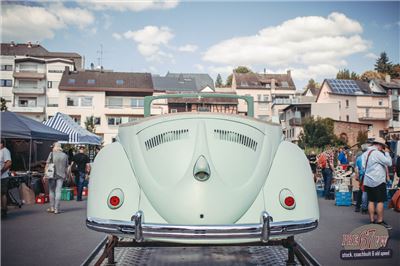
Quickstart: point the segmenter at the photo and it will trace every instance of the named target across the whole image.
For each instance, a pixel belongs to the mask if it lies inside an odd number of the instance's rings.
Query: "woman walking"
[[[61,190],[64,180],[67,176],[68,162],[68,156],[62,151],[61,144],[56,141],[53,145],[53,149],[50,153],[47,160],[45,169],[45,173],[49,173],[48,169],[54,167],[54,173],[51,177],[51,173],[44,176],[48,179],[49,190],[50,206],[47,210],[48,212],[57,214],[60,213],[60,208]]]

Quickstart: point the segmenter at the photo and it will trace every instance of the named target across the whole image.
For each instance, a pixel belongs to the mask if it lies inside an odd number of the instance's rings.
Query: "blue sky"
[[[98,64],[100,45],[103,46],[103,66],[114,71],[145,72],[164,75],[167,71],[176,72],[206,72],[215,78],[218,72],[225,78],[237,65],[245,65],[257,72],[283,73],[290,68],[298,89],[302,88],[311,77],[321,82],[325,78],[334,77],[338,70],[346,68],[359,73],[372,69],[377,56],[385,50],[392,62],[399,63],[400,4],[398,1],[386,2],[371,1],[365,2],[278,2],[212,1],[202,2],[149,0],[139,2],[105,1],[49,2],[33,1],[2,3],[2,42],[16,41],[21,42],[38,41],[50,51],[65,51],[76,52],[85,57],[86,67],[92,62]]]

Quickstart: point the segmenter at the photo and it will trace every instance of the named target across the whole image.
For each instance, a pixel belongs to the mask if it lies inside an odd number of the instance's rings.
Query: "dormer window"
[[[288,88],[289,87],[288,82],[284,81],[282,81],[281,84],[282,87]]]
[[[87,84],[94,85],[95,83],[95,79],[88,79]]]
[[[120,79],[119,79],[117,80],[116,81],[116,85],[123,85],[124,84],[124,80]]]
[[[244,81],[241,81],[241,86],[248,86],[248,83]]]
[[[68,84],[75,84],[75,81],[77,80],[70,78],[72,79],[68,79]]]
[[[271,84],[270,83],[266,83],[265,86],[265,88],[271,88]]]

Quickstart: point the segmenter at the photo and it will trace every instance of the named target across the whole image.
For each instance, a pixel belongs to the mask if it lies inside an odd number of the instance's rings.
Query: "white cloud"
[[[124,38],[133,40],[137,44],[137,48],[140,54],[146,57],[147,61],[152,61],[163,62],[165,58],[173,61],[174,56],[170,53],[165,52],[161,49],[167,47],[169,42],[174,36],[173,32],[167,27],[147,26],[142,29],[135,31],[128,31],[122,34]],[[122,35],[117,34],[113,34],[114,38],[117,38]]]
[[[122,39],[122,35],[117,33],[113,33],[112,36],[114,38],[117,40],[121,40]]]
[[[186,44],[188,45],[181,46],[177,49],[180,51],[185,52],[195,52],[198,48],[198,46],[190,44]]]
[[[203,65],[199,64],[194,64],[193,67],[198,70],[198,71],[203,72],[205,68]]]
[[[47,6],[27,6],[15,4],[9,4],[3,5],[1,13],[2,17],[2,40],[12,41],[11,40],[24,42],[29,41],[41,41],[45,39],[52,39],[54,36],[56,31],[67,27],[71,25],[76,26],[82,29],[88,26],[94,22],[94,16],[88,11],[78,8],[69,8],[65,7],[61,4],[51,4]]]
[[[372,53],[369,53],[365,54],[365,57],[370,58],[375,60],[375,59],[379,58],[379,56],[371,52]]]
[[[231,74],[232,74],[234,67],[232,66],[210,66],[206,69],[208,69],[208,71],[214,74],[220,74],[225,76]]]
[[[150,0],[130,1],[124,0],[126,1],[115,1],[93,0],[79,0],[80,5],[97,10],[113,10],[122,12],[129,11],[138,12],[146,10],[165,9],[170,9],[174,8],[178,5],[179,1],[177,0]]]
[[[283,69],[295,66],[297,73],[293,77],[304,78],[307,76],[327,74],[331,75],[335,71],[341,66],[347,65],[346,57],[356,53],[365,52],[372,44],[368,41],[363,39],[360,34],[364,31],[360,23],[347,17],[343,14],[334,12],[327,17],[312,16],[304,17],[299,17],[288,20],[279,25],[265,28],[253,35],[232,38],[220,42],[210,47],[203,55],[203,60],[215,63],[234,66],[240,65],[255,66],[266,66]]]

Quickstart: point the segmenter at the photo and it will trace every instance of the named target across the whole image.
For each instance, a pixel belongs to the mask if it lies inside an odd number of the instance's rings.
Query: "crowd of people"
[[[353,156],[351,151],[346,147],[341,147],[338,149],[333,149],[330,145],[326,145],[323,151],[317,156],[313,150],[308,157],[315,182],[321,177],[324,183],[324,190],[325,200],[334,199],[334,195],[331,191],[336,169],[347,170],[354,169],[355,175],[355,179],[359,182],[360,187],[356,195],[355,212],[360,212],[364,214],[369,214],[370,223],[379,224],[389,229],[393,228],[384,221],[384,202],[387,201],[387,184],[392,182],[388,170],[393,169],[392,164],[393,160],[390,153],[390,149],[385,140],[381,138],[376,138],[375,140],[361,145],[361,150],[357,152],[356,156]],[[400,174],[400,160],[396,165]],[[321,176],[316,173],[320,170]]]
[[[90,165],[90,159],[86,152],[86,147],[82,145],[78,147],[78,151],[75,155],[72,148],[67,151],[63,151],[61,144],[59,142],[55,142],[51,147],[52,148],[47,158],[46,164],[44,168],[44,179],[48,185],[50,206],[47,210],[47,212],[56,214],[60,213],[60,209],[61,191],[63,186],[66,183],[77,186],[77,201],[82,201],[83,188],[88,185],[88,181],[91,168]],[[0,157],[1,179],[1,215],[3,218],[7,216],[8,196],[8,179],[10,176],[10,172],[12,165],[12,160],[10,151],[5,145],[5,140],[1,139]],[[96,152],[100,151],[96,148]]]
[[[46,162],[44,178],[48,180],[49,190],[49,196],[50,206],[47,210],[47,212],[56,214],[60,213],[60,209],[61,191],[64,181],[68,181],[75,184],[77,188],[77,201],[82,201],[82,195],[84,186],[87,185],[90,172],[90,160],[88,156],[85,152],[85,146],[79,146],[78,151],[79,152],[74,155],[70,149],[68,155],[64,153],[59,142],[52,144],[53,148],[50,153]],[[54,174],[49,174],[48,170],[52,163],[54,166]]]

